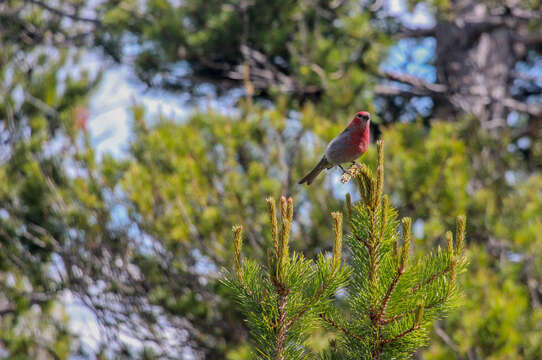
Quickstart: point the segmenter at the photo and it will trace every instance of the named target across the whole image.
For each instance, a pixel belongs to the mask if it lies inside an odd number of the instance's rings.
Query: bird
[[[318,164],[306,175],[297,183],[310,185],[322,170],[331,168],[338,165],[344,173],[345,171],[341,164],[349,162],[355,163],[355,160],[367,151],[370,141],[370,114],[366,111],[359,111],[343,132],[337,136],[329,143],[323,156]]]

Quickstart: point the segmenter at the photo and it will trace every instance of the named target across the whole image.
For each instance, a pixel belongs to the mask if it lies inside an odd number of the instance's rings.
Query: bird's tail
[[[307,185],[310,185],[322,170],[332,167],[332,166],[327,160],[325,156],[323,156],[319,163],[306,175],[297,183],[300,184],[307,183]]]

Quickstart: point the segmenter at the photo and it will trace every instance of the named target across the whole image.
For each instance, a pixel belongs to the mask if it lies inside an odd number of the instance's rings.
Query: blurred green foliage
[[[386,191],[400,215],[412,217],[417,252],[445,244],[443,230],[452,226],[453,215],[468,213],[467,250],[472,265],[463,285],[467,292],[462,309],[436,324],[432,343],[417,356],[429,359],[539,359],[542,355],[542,272],[542,197],[540,121],[532,112],[518,111],[514,120],[494,131],[457,107],[445,116],[438,111],[444,96],[439,95],[425,114],[414,113],[408,83],[383,100],[374,86],[383,82],[378,74],[391,46],[405,35],[398,20],[387,15],[385,5],[350,1],[225,1],[109,0],[96,3],[79,1],[9,1],[0,3],[0,246],[1,328],[0,339],[10,358],[67,358],[78,351],[78,342],[68,330],[61,295],[68,291],[96,314],[110,351],[98,349],[101,357],[150,358],[190,351],[197,357],[242,359],[250,352],[245,329],[217,280],[221,267],[231,265],[231,225],[245,223],[246,253],[261,263],[271,239],[263,236],[268,225],[262,201],[267,196],[292,195],[295,205],[291,246],[309,257],[330,249],[329,211],[343,208],[342,197],[351,188],[338,182],[339,171],[332,170],[308,188],[295,185],[300,176],[318,160],[327,142],[342,130],[356,110],[365,109],[374,115],[373,133],[386,141]],[[182,120],[151,116],[138,106],[134,107],[130,146],[122,158],[97,158],[86,127],[85,103],[101,76],[75,72],[80,48],[89,48],[129,67],[147,86],[171,92],[188,91],[195,102],[207,97],[242,98],[229,109],[196,110]],[[517,68],[536,68],[541,45],[535,42],[541,22],[536,16],[541,1],[504,2],[500,1],[471,2],[465,8],[452,1],[408,1],[412,7],[422,2],[437,24],[455,24],[470,20],[461,12],[470,8],[503,12],[500,16],[515,16],[522,28],[511,35],[534,36]],[[120,345],[119,332],[144,342],[142,352]],[[499,32],[490,29],[458,48],[479,49],[478,41]],[[329,335],[321,330],[311,346],[320,349],[328,347]],[[537,103],[520,92],[512,94],[522,104]],[[375,165],[373,149],[361,161]],[[531,145],[519,146],[526,137]]]

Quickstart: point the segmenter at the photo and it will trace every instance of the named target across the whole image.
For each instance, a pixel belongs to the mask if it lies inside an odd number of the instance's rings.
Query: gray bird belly
[[[353,148],[352,149],[352,145],[340,138],[335,138],[337,139],[332,140],[328,146],[325,153],[327,160],[331,163],[335,165],[343,163],[350,162],[358,158],[360,155],[359,147]]]

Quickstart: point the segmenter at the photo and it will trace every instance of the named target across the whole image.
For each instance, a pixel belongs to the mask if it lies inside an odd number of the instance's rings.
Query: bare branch
[[[515,41],[518,42],[522,43],[525,45],[530,46],[537,45],[542,43],[542,34],[528,34],[514,33],[513,36]]]
[[[33,95],[26,91],[25,90],[24,96],[26,101],[41,111],[48,115],[52,117],[58,117],[58,112],[47,104],[38,98],[34,97]]]
[[[435,333],[455,352],[458,354],[459,350],[457,346],[446,332],[437,324],[434,325]]]
[[[542,12],[534,10],[523,9],[516,7],[514,7],[510,9],[513,16],[520,19],[527,20],[542,20]]]
[[[417,89],[401,89],[397,87],[388,85],[376,85],[374,89],[374,93],[378,95],[389,96],[402,96],[406,98],[419,97],[426,96],[430,96],[431,94],[421,91]]]
[[[538,104],[529,104],[510,98],[506,98],[502,100],[503,105],[510,109],[515,110],[520,112],[524,112],[534,116],[542,116],[542,105]],[[499,99],[494,99],[497,100]]]
[[[399,31],[393,34],[395,36],[400,39],[407,38],[417,38],[432,37],[436,35],[436,27],[428,28],[415,28],[401,27]]]
[[[383,77],[388,79],[406,84],[412,86],[416,90],[429,93],[440,94],[447,92],[447,86],[442,84],[431,83],[423,79],[418,77],[400,73],[388,71],[380,71],[379,74]]]
[[[68,13],[64,11],[57,8],[51,6],[42,1],[38,0],[24,0],[25,2],[33,4],[38,6],[50,12],[60,16],[69,18],[73,20],[85,22],[89,22],[97,25],[101,25],[101,21],[97,19],[80,16],[74,13]]]

